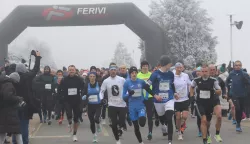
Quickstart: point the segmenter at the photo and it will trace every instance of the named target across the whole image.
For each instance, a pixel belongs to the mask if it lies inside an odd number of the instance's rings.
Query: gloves
[[[87,98],[85,94],[83,97],[82,95],[82,100],[87,100],[85,99]]]
[[[102,105],[106,105],[107,104],[107,100],[106,99],[102,99],[101,102]]]
[[[128,90],[128,95],[131,96],[135,93],[134,90]]]

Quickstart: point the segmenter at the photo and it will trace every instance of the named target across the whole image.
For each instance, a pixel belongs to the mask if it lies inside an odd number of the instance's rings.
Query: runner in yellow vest
[[[154,106],[153,99],[152,95],[151,95],[144,90],[143,92],[145,97],[148,96],[148,99],[149,100],[145,101],[146,110],[147,114],[148,122],[149,133],[147,137],[149,141],[150,140],[152,139],[153,120]],[[149,72],[149,63],[146,61],[142,61],[141,64],[141,73],[140,71],[137,75],[137,78],[147,81],[150,77],[151,76],[151,72]],[[151,88],[152,90],[152,85]]]

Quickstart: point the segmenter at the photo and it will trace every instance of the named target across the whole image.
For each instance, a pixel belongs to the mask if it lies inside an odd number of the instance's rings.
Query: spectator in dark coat
[[[0,76],[0,116],[1,114],[0,121],[0,142],[1,144],[5,141],[6,133],[11,133],[16,136],[17,144],[22,144],[22,137],[20,127],[20,121],[18,117],[18,110],[20,103],[23,103],[23,98],[16,95],[16,91],[15,87],[18,82],[19,84],[20,78],[20,77],[18,73],[15,72],[11,74],[10,75],[9,77],[5,76],[4,75]]]

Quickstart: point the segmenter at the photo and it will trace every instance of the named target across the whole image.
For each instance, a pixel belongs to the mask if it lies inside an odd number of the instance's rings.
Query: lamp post
[[[233,42],[232,31],[232,27],[235,26],[236,26],[236,27],[239,31],[242,27],[243,23],[243,21],[238,21],[240,22],[234,21],[234,23],[232,17],[234,16],[232,15],[233,14],[229,15],[230,19],[230,59],[232,64],[233,62]]]

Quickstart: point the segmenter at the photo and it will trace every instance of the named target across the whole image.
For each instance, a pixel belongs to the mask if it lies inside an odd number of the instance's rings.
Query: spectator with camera
[[[19,96],[23,98],[26,103],[26,106],[22,109],[18,111],[18,115],[21,123],[21,130],[22,134],[23,144],[28,144],[29,142],[29,120],[32,119],[33,114],[38,112],[40,109],[40,101],[34,97],[33,93],[32,92],[32,81],[36,76],[40,69],[40,58],[41,60],[40,52],[32,50],[31,55],[35,56],[35,64],[33,69],[32,70],[28,70],[25,65],[26,64],[21,63],[17,64],[11,64],[9,67],[7,71],[10,72],[17,72],[20,76],[20,82],[16,88],[17,94]],[[12,137],[13,144],[17,144],[16,137],[14,137],[16,136]]]
[[[23,100],[23,98],[16,95],[16,91],[15,87],[16,87],[20,80],[20,76],[16,71],[8,76],[4,75],[0,76],[0,116],[1,114],[0,123],[0,144],[4,143],[6,137],[6,133],[10,133],[17,138],[16,139],[17,144],[22,144],[22,137],[20,127],[20,121],[18,117],[18,110],[19,108],[23,108],[26,104]]]

